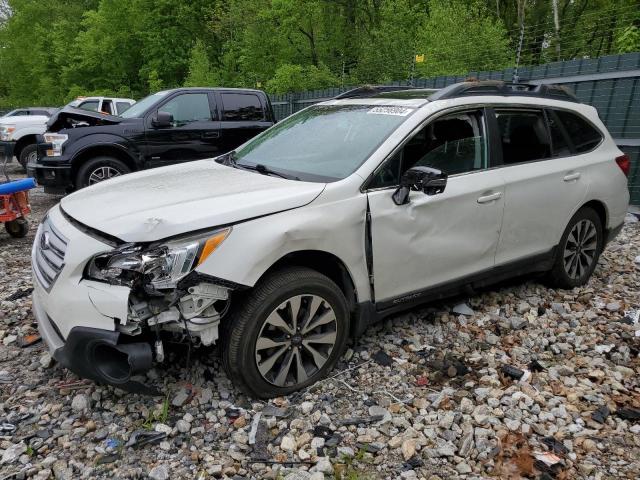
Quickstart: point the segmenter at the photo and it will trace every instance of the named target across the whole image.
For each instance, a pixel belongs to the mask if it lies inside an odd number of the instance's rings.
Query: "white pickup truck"
[[[35,161],[37,155],[36,136],[45,133],[49,115],[43,114],[32,114],[28,115],[14,115],[0,118],[0,158],[10,152],[16,157],[25,170],[27,163],[31,160]],[[78,97],[67,105],[82,109],[102,112],[112,115],[118,115],[122,113],[135,103],[135,100],[124,98],[102,97]]]

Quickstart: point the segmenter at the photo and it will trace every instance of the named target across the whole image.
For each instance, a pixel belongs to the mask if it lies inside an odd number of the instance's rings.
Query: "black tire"
[[[17,219],[4,223],[5,229],[10,236],[17,238],[22,238],[26,236],[29,230],[29,225],[27,220],[23,218],[17,218]]]
[[[549,273],[548,278],[551,285],[558,288],[570,289],[587,283],[597,264],[604,245],[603,226],[599,216],[592,208],[584,207],[577,212],[570,220],[561,238],[553,267]],[[586,232],[584,236],[590,235],[590,232],[595,232],[595,237],[583,238],[583,245],[579,247],[580,241],[576,244],[574,241],[579,223]],[[587,248],[594,248],[592,259],[588,262],[590,252]],[[570,261],[576,257],[578,261]],[[572,251],[577,254],[572,256]]]
[[[131,169],[122,161],[113,157],[105,156],[98,156],[85,161],[80,167],[76,176],[76,180],[75,185],[76,189],[83,188],[95,183],[92,179],[92,174],[101,169],[105,169],[116,172],[118,176],[126,174],[131,172]],[[105,180],[112,177],[104,178]]]
[[[349,311],[345,297],[337,285],[327,277],[311,269],[299,267],[292,267],[272,273],[258,284],[237,306],[231,314],[222,330],[222,361],[227,374],[234,384],[250,396],[265,398],[287,395],[310,385],[322,378],[333,368],[345,349],[349,330]],[[285,385],[281,386],[271,383],[259,372],[257,342],[260,335],[267,335],[263,331],[267,324],[267,318],[280,306],[297,296],[302,296],[299,314],[301,327],[308,326],[324,315],[319,309],[309,318],[310,302],[313,295],[323,301],[320,308],[333,308],[335,322],[325,327],[331,329],[331,336],[335,331],[335,341],[330,351],[326,352],[326,361],[319,369],[311,360],[311,356],[302,345],[290,347],[282,355],[282,363],[287,358],[303,359],[306,381],[297,383],[300,373],[287,369]],[[285,334],[283,330],[269,330],[270,335],[274,332]]]
[[[37,158],[37,145],[31,144],[24,147],[20,153],[18,160],[24,171],[26,172],[27,165],[29,162],[30,158],[35,161]]]

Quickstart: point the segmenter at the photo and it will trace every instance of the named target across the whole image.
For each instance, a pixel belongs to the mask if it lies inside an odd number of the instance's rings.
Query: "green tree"
[[[187,76],[184,83],[184,86],[193,87],[215,86],[219,84],[219,77],[213,72],[204,43],[200,40],[198,40],[191,51]]]

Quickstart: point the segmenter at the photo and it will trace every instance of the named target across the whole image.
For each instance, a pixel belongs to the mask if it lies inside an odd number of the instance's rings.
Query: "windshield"
[[[11,111],[10,111],[5,114],[0,116],[0,118],[11,117],[9,116],[14,116],[17,111],[18,113],[18,110],[16,109]]]
[[[414,110],[407,107],[397,107],[354,105],[312,106],[287,118],[238,149],[234,158],[237,164],[251,166],[261,165],[272,170],[307,181],[331,182],[345,178],[355,171],[373,152]]]
[[[148,109],[150,107],[167,95],[170,92],[166,91],[161,91],[150,95],[139,101],[133,105],[121,114],[120,113],[120,117],[127,118],[140,118]]]

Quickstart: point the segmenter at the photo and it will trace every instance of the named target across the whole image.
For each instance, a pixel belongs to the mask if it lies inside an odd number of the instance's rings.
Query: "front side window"
[[[259,97],[254,94],[228,93],[222,93],[223,113],[223,120],[228,121],[262,121],[265,117],[264,112]]]
[[[350,175],[367,160],[370,156],[387,138],[395,130],[413,113],[414,109],[408,107],[357,105],[317,105],[299,112],[285,119],[250,141],[237,151],[235,156],[237,164],[250,166],[263,165],[270,169],[308,181],[337,181]]]
[[[602,134],[588,122],[576,114],[569,112],[556,109],[555,113],[563,124],[568,134],[570,140],[573,145],[573,151],[578,154],[585,153],[594,149],[602,140]]]
[[[487,149],[483,114],[480,110],[447,115],[431,122],[417,132],[377,170],[369,187],[374,188],[388,187],[398,185],[401,175],[410,168],[416,166],[426,166],[438,169],[450,175],[460,174],[483,169],[487,167]]]
[[[80,103],[77,107],[84,110],[93,111],[98,111],[99,105],[99,101],[97,100],[91,100]]]
[[[212,120],[208,97],[207,93],[190,93],[186,94],[182,94],[170,100],[158,109],[173,115],[174,123],[178,126],[198,121],[207,121]]]
[[[544,116],[542,111],[534,110],[495,110],[501,139],[504,165],[508,165],[531,161],[551,158],[551,147]]]
[[[120,112],[120,116],[124,118],[141,118],[145,113],[148,110],[155,104],[161,100],[168,95],[171,91],[162,91],[155,93],[148,96],[139,101],[134,104],[124,112]]]

